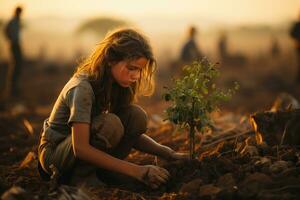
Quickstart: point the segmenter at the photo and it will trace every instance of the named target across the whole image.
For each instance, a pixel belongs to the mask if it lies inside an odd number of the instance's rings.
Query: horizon
[[[170,55],[175,56],[186,35],[186,28],[190,25],[196,26],[199,30],[199,34],[198,41],[201,47],[210,53],[215,50],[217,36],[220,31],[228,31],[237,30],[238,33],[247,33],[243,36],[236,34],[232,40],[232,51],[245,51],[252,54],[257,52],[255,48],[259,51],[263,51],[269,43],[269,32],[275,34],[280,34],[281,41],[283,48],[289,48],[291,45],[285,32],[293,20],[297,19],[300,6],[300,1],[292,0],[287,0],[284,5],[281,0],[266,0],[262,1],[256,0],[244,0],[241,2],[237,0],[223,0],[225,1],[212,0],[209,2],[204,1],[188,0],[184,2],[179,0],[151,1],[144,1],[130,0],[126,1],[114,0],[107,2],[100,0],[86,0],[84,4],[79,0],[66,0],[63,4],[57,0],[48,1],[48,2],[37,0],[0,0],[0,20],[6,20],[10,18],[16,5],[21,5],[25,8],[22,17],[26,27],[23,32],[24,48],[27,48],[27,53],[31,55],[35,55],[39,54],[41,48],[46,47],[50,57],[61,56],[60,50],[64,49],[64,55],[73,55],[77,49],[83,49],[88,52],[101,37],[90,35],[86,37],[75,37],[73,33],[80,24],[87,20],[98,17],[109,17],[121,19],[132,22],[133,26],[145,32],[151,39],[153,46],[159,53],[169,51]],[[272,29],[265,31],[265,26]],[[5,52],[3,57],[7,57],[7,52]],[[252,34],[250,40],[246,39]],[[256,13],[255,17],[252,13]],[[258,35],[259,30],[261,34]]]
[[[37,0],[1,0],[0,5],[0,19],[6,19],[10,18],[16,5],[21,5],[24,9],[23,18],[27,19],[41,18],[49,16],[54,16],[61,17],[66,19],[70,18],[81,19],[83,20],[97,16],[108,16],[120,18],[124,18],[129,20],[138,21],[148,20],[152,18],[171,19],[176,20],[185,19],[191,23],[195,23],[198,18],[210,21],[212,23],[219,23],[231,25],[252,24],[279,24],[283,22],[297,19],[300,13],[300,1],[296,0],[286,0],[283,5],[282,0],[229,0],[218,1],[218,0],[205,1],[201,0],[188,0],[184,2],[180,0],[167,0],[163,1],[159,0],[146,1],[132,0],[123,1],[119,0],[104,1],[102,0],[65,0],[62,5],[61,1],[57,0],[48,1],[48,2]]]

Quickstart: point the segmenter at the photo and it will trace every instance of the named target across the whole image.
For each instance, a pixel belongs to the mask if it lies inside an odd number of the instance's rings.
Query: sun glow
[[[213,0],[209,1],[199,0],[189,0],[185,1],[177,0],[154,0],[150,1],[130,0],[125,1],[121,0],[113,0],[109,1],[99,0],[66,0],[62,1],[58,0],[45,1],[39,0],[1,0],[0,5],[0,18],[7,18],[11,16],[11,12],[16,5],[23,5],[26,11],[24,14],[29,17],[53,16],[72,17],[86,17],[104,15],[122,16],[134,19],[139,18],[143,18],[147,16],[156,17],[190,18],[197,18],[201,17],[213,20],[218,22],[235,23],[256,23],[260,21],[262,22],[273,23],[280,21],[288,20],[297,18],[300,6],[300,1],[296,0],[287,0],[283,2],[280,0],[242,0]]]

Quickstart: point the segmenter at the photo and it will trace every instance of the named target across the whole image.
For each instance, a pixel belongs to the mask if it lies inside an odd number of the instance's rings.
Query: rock
[[[202,179],[195,179],[187,183],[184,183],[181,187],[179,191],[181,193],[187,193],[189,194],[196,193],[198,192],[200,187],[203,183]]]
[[[265,188],[272,183],[272,179],[268,176],[262,173],[260,173],[256,172],[256,173],[251,174],[245,178],[243,182],[239,185],[239,192],[238,190],[239,197],[244,198],[246,199],[255,197],[257,194]]]
[[[23,188],[16,186],[14,186],[12,187],[6,191],[5,191],[1,197],[1,200],[28,200],[31,198],[29,198],[27,193],[26,192]]]
[[[232,189],[235,185],[236,187],[236,182],[234,178],[233,177],[232,173],[228,173],[220,177],[219,178],[216,185],[221,188],[224,189]]]
[[[232,174],[233,173],[228,173],[220,177],[219,178],[216,185],[222,189],[222,191],[217,195],[217,199],[235,199],[235,195],[237,191],[238,187],[237,188],[236,182]]]
[[[300,108],[292,110],[271,112],[269,111],[264,112],[260,112],[250,116],[250,121],[253,128],[256,133],[257,138],[260,138],[268,144],[272,146],[275,145],[285,144],[292,145],[300,145],[300,134],[298,134],[300,130],[300,122],[299,124],[300,116]]]
[[[258,166],[263,166],[261,167],[266,166],[270,166],[272,162],[271,161],[269,158],[265,157],[261,157],[258,161],[255,162],[255,165]]]
[[[267,174],[269,173],[269,168],[272,163],[271,159],[270,159],[266,157],[260,157],[260,159],[255,162],[254,165],[256,169],[256,171],[260,171]]]
[[[278,193],[274,193],[266,191],[262,191],[264,192],[259,193],[257,197],[257,199],[272,200],[286,200],[297,199],[297,195],[288,193],[282,193],[284,192]]]
[[[272,174],[277,174],[285,170],[290,167],[291,164],[289,162],[285,161],[284,161],[280,160],[282,161],[277,161],[270,166],[269,169]]]
[[[201,185],[199,192],[199,197],[208,197],[215,198],[219,192],[220,193],[222,190],[222,189],[213,185],[214,184],[210,184],[202,186]]]
[[[219,157],[216,164],[217,168],[219,169],[222,174],[224,173],[236,171],[239,167],[239,166],[233,163],[230,159],[223,157]]]
[[[277,177],[281,178],[292,177],[298,177],[298,176],[300,173],[300,167],[293,167],[289,168],[283,171],[279,174],[278,175]]]
[[[216,199],[229,200],[238,199],[237,196],[238,187],[236,186],[235,186],[231,189],[225,189],[218,193]]]
[[[270,111],[274,112],[279,111],[283,111],[291,109],[296,109],[300,108],[300,105],[297,99],[291,95],[287,93],[282,93],[278,95],[274,102]]]
[[[262,173],[256,172],[252,174],[251,173],[248,177],[247,176],[244,180],[242,184],[242,185],[246,185],[253,182],[260,182],[262,184],[267,184],[271,182],[273,180],[270,177]]]

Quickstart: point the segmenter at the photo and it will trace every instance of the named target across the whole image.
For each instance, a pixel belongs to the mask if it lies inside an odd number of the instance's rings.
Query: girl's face
[[[146,58],[142,57],[141,58],[133,60],[127,61],[121,61],[113,65],[111,69],[112,75],[114,79],[120,86],[124,87],[128,87],[132,84],[139,80],[141,72],[141,70],[145,67],[146,67],[148,61]]]

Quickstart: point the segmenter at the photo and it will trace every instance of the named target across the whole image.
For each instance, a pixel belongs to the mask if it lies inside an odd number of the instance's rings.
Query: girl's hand
[[[151,165],[144,165],[146,166],[141,166],[140,171],[137,173],[140,174],[136,178],[142,182],[149,186],[153,189],[157,189],[160,185],[164,183],[168,180],[170,176],[169,172],[165,169],[157,166]]]
[[[189,158],[189,154],[185,153],[180,153],[175,151],[168,147],[165,149],[165,153],[163,154],[165,154],[164,158],[167,160],[188,160]]]
[[[170,154],[169,158],[171,159],[169,160],[187,160],[189,159],[189,155],[186,153],[181,153],[174,151],[173,150]]]

